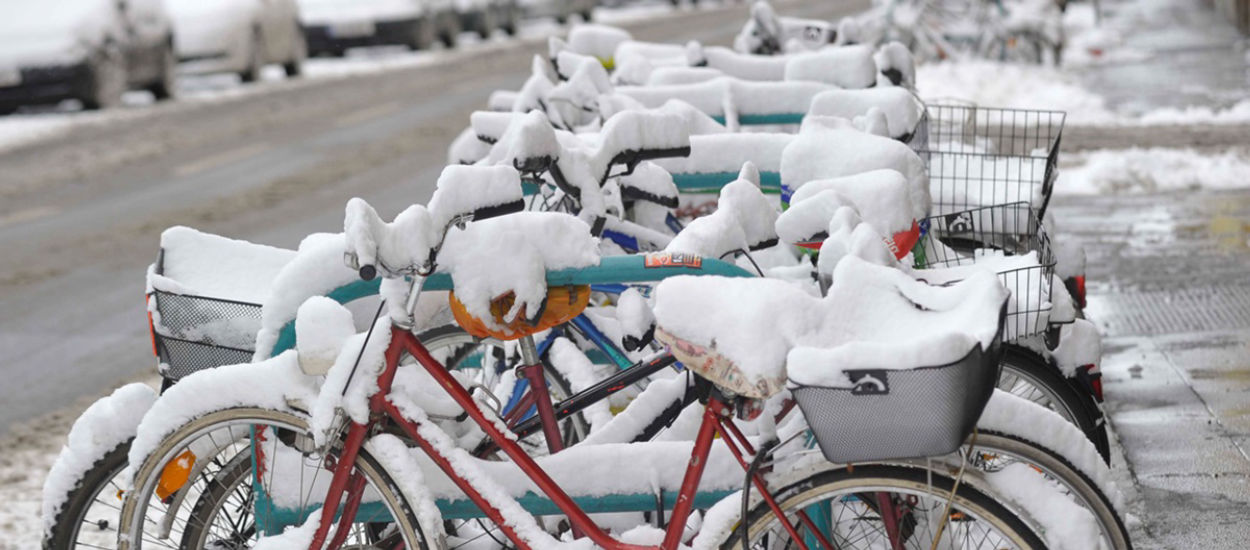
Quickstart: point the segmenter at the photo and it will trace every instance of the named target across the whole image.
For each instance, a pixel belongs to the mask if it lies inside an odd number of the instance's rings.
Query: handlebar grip
[[[360,267],[358,271],[360,278],[366,281],[370,281],[374,279],[377,275],[377,271],[375,266],[371,265],[364,265]]]

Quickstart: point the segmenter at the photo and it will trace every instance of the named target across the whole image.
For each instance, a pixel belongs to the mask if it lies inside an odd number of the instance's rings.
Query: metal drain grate
[[[1105,326],[1106,336],[1200,332],[1250,328],[1250,285],[1220,285],[1177,288],[1157,291],[1119,292],[1098,297],[1104,306],[1100,307],[1096,321]]]

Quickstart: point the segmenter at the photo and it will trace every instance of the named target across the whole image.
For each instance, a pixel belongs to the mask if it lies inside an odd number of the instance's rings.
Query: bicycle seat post
[[[531,392],[535,397],[535,404],[541,423],[549,452],[553,454],[563,449],[563,438],[555,414],[545,377],[544,368],[534,342],[532,335],[526,335],[519,340],[522,364],[517,367],[518,378],[523,378],[529,382]]]

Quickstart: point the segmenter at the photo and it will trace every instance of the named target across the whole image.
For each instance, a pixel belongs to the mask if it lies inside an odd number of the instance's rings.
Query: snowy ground
[[[1061,157],[1060,178],[1055,191],[1061,194],[1104,194],[1231,189],[1250,189],[1250,152],[1245,149],[1232,149],[1213,153],[1184,149],[1154,148],[1134,148],[1125,150],[1100,150],[1071,154]]]
[[[1250,121],[1250,84],[1245,77],[1249,63],[1244,40],[1202,0],[1102,0],[1102,22],[1095,26],[1094,6],[1091,2],[1072,3],[1063,17],[1067,41],[1062,66],[1041,68],[984,61],[942,63],[919,67],[917,79],[920,95],[928,99],[958,99],[988,106],[1067,110],[1069,126],[1110,125],[1240,124]]]

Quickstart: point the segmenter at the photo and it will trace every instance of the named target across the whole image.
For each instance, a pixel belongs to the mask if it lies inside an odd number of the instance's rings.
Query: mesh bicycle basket
[[[184,294],[163,290],[154,285],[151,291],[152,309],[152,336],[162,376],[173,383],[197,371],[226,365],[250,362],[254,353],[256,336],[261,324],[261,306],[257,304],[220,298]],[[158,275],[163,275],[163,252],[152,269]]]
[[[917,247],[917,269],[950,268],[983,263],[998,273],[1001,282],[1012,294],[1006,316],[1004,340],[1011,341],[1044,332],[1049,326],[1049,314],[1052,309],[1052,286],[1056,260],[1048,234],[1030,204],[1021,202],[973,209],[927,218],[930,230],[922,247]],[[1008,258],[1030,255],[1035,261],[1013,264]]]
[[[1009,109],[954,105],[927,105],[927,140],[920,153],[928,165],[934,213],[939,214],[1007,203],[1028,202],[1043,215],[1051,197],[1058,174],[1057,165],[1062,131],[1066,114],[1060,111]]]
[[[1000,329],[990,346],[982,350],[980,343],[957,361],[943,365],[918,366],[910,369],[861,369],[844,371],[854,386],[850,388],[791,384],[791,392],[805,417],[817,443],[826,458],[835,463],[861,462],[943,455],[955,451],[973,430],[992,394],[999,374],[1003,314],[1000,314]]]

